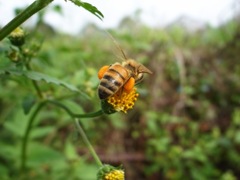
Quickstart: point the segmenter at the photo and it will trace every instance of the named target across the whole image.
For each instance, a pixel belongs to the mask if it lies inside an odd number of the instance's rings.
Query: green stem
[[[43,99],[43,95],[40,89],[40,87],[39,87],[37,82],[33,80],[31,80],[34,87],[38,95],[41,99]],[[27,62],[26,65],[27,70],[31,70],[31,68],[29,64]]]
[[[84,114],[78,114],[74,113],[68,108],[63,104],[58,102],[59,101],[50,100],[46,100],[47,102],[55,105],[65,110],[71,117],[76,118],[87,118],[96,117],[104,114],[105,113],[101,110],[99,110],[95,112]]]
[[[29,18],[36,13],[45,7],[53,1],[54,0],[36,0],[21,13],[18,15],[5,26],[1,29],[0,34],[0,41],[13,31],[15,29],[19,26]]]
[[[42,108],[48,103],[50,103],[59,107],[66,111],[72,118],[80,118],[78,117],[85,118],[96,117],[102,115],[103,113],[103,111],[101,110],[91,113],[85,114],[76,114],[74,113],[68,108],[64,105],[56,101],[52,100],[46,100],[42,102],[37,106],[37,107],[31,116],[28,123],[27,128],[24,135],[23,140],[21,154],[21,170],[24,171],[26,167],[27,155],[27,149],[28,141],[30,133],[32,126],[33,123],[37,115]],[[93,151],[95,150],[91,150],[91,152]],[[99,162],[98,163],[99,165]]]
[[[21,170],[24,171],[26,167],[26,163],[27,159],[26,154],[28,153],[26,153],[28,142],[29,137],[32,126],[33,123],[35,118],[39,112],[44,106],[46,104],[46,100],[45,102],[40,103],[33,113],[29,120],[26,131],[25,132],[23,139],[21,154]]]
[[[77,128],[78,131],[82,137],[84,142],[88,148],[89,150],[96,162],[100,167],[104,165],[102,163],[95,151],[88,139],[81,125],[80,124],[79,119],[77,118],[75,118],[75,121]]]

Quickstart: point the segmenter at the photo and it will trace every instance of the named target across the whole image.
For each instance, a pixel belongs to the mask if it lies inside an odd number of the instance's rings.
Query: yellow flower
[[[104,180],[124,180],[124,171],[122,170],[114,170],[108,173],[104,176]]]
[[[128,110],[133,108],[134,105],[136,100],[139,95],[136,91],[136,88],[134,88],[129,92],[125,90],[124,89],[124,88],[122,89],[107,99],[107,102],[112,105],[115,110],[117,111],[121,111],[125,113],[127,113]]]
[[[97,174],[97,180],[124,180],[124,172],[122,168],[123,167],[116,167],[106,164],[102,166],[101,166]]]

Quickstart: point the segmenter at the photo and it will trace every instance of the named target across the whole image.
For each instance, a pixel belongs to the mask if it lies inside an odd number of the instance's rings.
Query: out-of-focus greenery
[[[142,63],[155,73],[150,76],[146,76],[143,82],[137,86],[140,96],[134,108],[126,114],[118,113],[109,116],[105,115],[97,118],[82,120],[86,132],[103,162],[117,165],[122,164],[125,170],[127,179],[211,179],[234,180],[240,178],[240,83],[239,79],[240,71],[239,55],[240,49],[239,39],[240,35],[239,22],[232,20],[218,28],[206,27],[197,31],[189,31],[183,27],[174,25],[165,29],[153,29],[126,18],[117,29],[107,30],[114,37],[128,56]],[[22,139],[27,127],[28,121],[35,109],[36,93],[29,79],[24,76],[10,72],[10,74],[0,74],[0,179],[73,179],[92,180],[96,178],[98,168],[93,161],[87,149],[76,132],[74,122],[64,111],[49,104],[39,114],[30,135],[27,158],[27,172],[20,173],[20,155],[22,144]],[[46,28],[36,31],[29,30],[26,39],[25,49],[40,48],[33,57],[31,64],[33,70],[61,80],[53,80],[53,84],[45,81],[37,81],[45,97],[57,99],[74,112],[79,113],[95,111],[100,108],[100,102],[96,93],[99,81],[97,77],[97,72],[103,65],[121,61],[121,53],[107,33],[92,25],[88,25],[77,36],[73,36],[57,33]],[[17,63],[9,60],[10,43],[6,38],[0,45],[0,67]],[[60,82],[65,82],[81,90],[77,93],[66,87],[62,86]]]

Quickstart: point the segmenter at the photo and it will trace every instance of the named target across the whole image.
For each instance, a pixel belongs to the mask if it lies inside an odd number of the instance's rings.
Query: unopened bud
[[[8,57],[11,61],[16,63],[20,61],[19,53],[16,51],[12,51],[7,54]]]
[[[9,39],[12,44],[12,45],[17,46],[18,46],[18,47],[23,45],[25,41],[25,34],[22,28],[19,27],[17,28],[10,33],[9,38]]]

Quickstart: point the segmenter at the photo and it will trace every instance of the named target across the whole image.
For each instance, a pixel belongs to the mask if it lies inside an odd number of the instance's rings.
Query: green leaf
[[[4,179],[2,180],[6,179],[6,180],[11,178],[8,176],[9,172],[9,168],[6,168],[8,167],[3,165],[3,164],[0,164],[0,169],[1,179]]]
[[[26,96],[23,100],[22,105],[24,112],[24,114],[28,114],[33,106],[35,104],[36,100],[35,96],[34,96],[30,94]]]
[[[16,144],[9,144],[9,141],[8,143],[0,142],[0,157],[9,162],[13,161],[14,159],[19,158],[19,151],[16,150],[19,148],[21,147]]]
[[[74,160],[78,159],[79,156],[78,155],[76,151],[76,149],[74,145],[68,141],[67,142],[65,145],[65,150],[64,148],[65,155],[68,160]]]
[[[38,81],[43,80],[47,82],[48,83],[52,83],[57,85],[61,85],[69,89],[70,90],[78,92],[79,90],[74,86],[60,80],[53,77],[51,77],[47,75],[37,72],[31,71],[26,71],[25,70],[24,75],[30,79]]]
[[[36,138],[40,138],[45,136],[52,132],[54,132],[55,128],[56,127],[50,126],[46,126],[48,127],[41,127],[33,128],[31,133],[31,137],[32,139]]]
[[[63,161],[64,161],[64,156],[58,151],[48,146],[46,146],[43,144],[42,144],[35,142],[31,142],[29,146],[29,154],[28,159],[29,157],[28,164],[29,166],[34,167],[38,167],[43,165],[46,164],[50,166],[54,166],[55,164],[60,163]]]
[[[5,121],[3,125],[5,129],[13,134],[14,136],[23,137],[23,136],[25,132],[28,121],[27,121],[30,115],[31,114],[25,115],[24,114],[21,108],[17,108],[17,106],[15,111],[13,111],[13,115],[10,120]]]
[[[235,134],[234,141],[237,143],[235,144],[240,144],[240,131],[237,131]]]
[[[94,6],[88,3],[80,1],[81,0],[69,0],[72,2],[76,5],[80,7],[82,7],[96,16],[97,16],[101,21],[103,17],[104,19],[104,15]]]
[[[0,75],[3,74],[7,74],[19,76],[24,76],[32,80],[39,81],[43,80],[44,81],[48,83],[52,83],[56,85],[61,85],[72,91],[79,92],[83,93],[76,87],[63,81],[53,77],[49,76],[45,74],[33,71],[20,70],[5,68],[4,69],[0,69]]]

